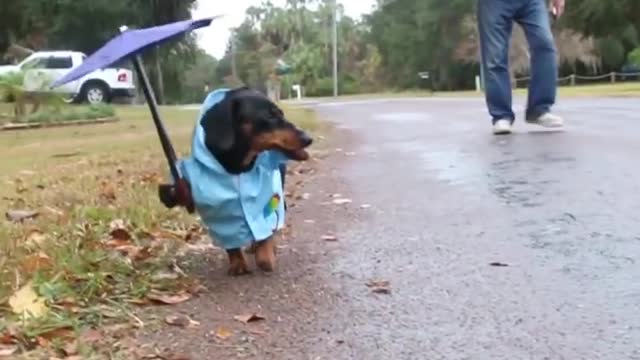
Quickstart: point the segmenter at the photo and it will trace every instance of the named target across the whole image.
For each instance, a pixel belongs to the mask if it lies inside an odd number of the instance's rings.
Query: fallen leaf
[[[79,340],[82,344],[91,345],[103,339],[103,335],[100,331],[93,329],[87,329],[80,334],[79,339]]]
[[[65,360],[68,360],[69,358],[74,356],[78,354],[79,350],[79,344],[77,340],[75,340],[68,343],[63,347],[63,351],[67,357]]]
[[[329,242],[334,242],[338,241],[338,238],[336,236],[332,235],[324,235],[320,238],[323,240]]]
[[[129,245],[125,246],[117,247],[116,250],[119,251],[134,261],[143,261],[150,258],[152,255],[150,248],[146,247],[142,247],[133,245]]]
[[[381,294],[389,294],[391,293],[391,289],[387,287],[373,287],[371,291],[374,293]]]
[[[505,263],[497,262],[493,262],[489,264],[490,266],[497,267],[508,267],[509,265]]]
[[[367,281],[366,286],[371,287],[386,287],[390,286],[390,282],[386,280],[372,280],[368,282]]]
[[[169,271],[160,271],[155,273],[151,276],[151,280],[155,282],[167,281],[172,280],[177,280],[180,276],[178,273]]]
[[[38,229],[34,229],[28,232],[25,240],[25,244],[26,246],[31,248],[40,247],[48,238],[48,236],[39,230]]]
[[[193,320],[187,316],[179,315],[171,315],[166,317],[165,318],[165,322],[170,325],[175,326],[187,328],[185,327],[196,327],[200,325],[200,323],[196,321]]]
[[[45,209],[45,210],[54,215],[61,216],[65,215],[64,214],[64,212],[60,210],[50,206],[46,206]]]
[[[333,200],[332,203],[336,205],[340,205],[352,203],[352,201],[351,199],[343,198],[337,198]]]
[[[39,212],[38,211],[28,210],[9,210],[6,212],[6,216],[7,220],[14,222],[22,222],[25,220],[33,219],[39,216]]]
[[[4,345],[0,344],[0,357],[8,357],[16,353],[18,349],[18,347],[14,345]]]
[[[14,337],[11,333],[7,332],[3,332],[5,333],[0,333],[0,345],[13,345],[14,343]]]
[[[115,187],[111,184],[110,184],[105,181],[101,182],[101,187],[99,193],[100,197],[107,201],[112,202],[116,200],[116,194]]]
[[[186,292],[182,292],[177,294],[167,294],[153,291],[146,295],[148,299],[157,302],[164,304],[171,305],[179,304],[187,301],[191,299],[192,295]]]
[[[133,238],[127,229],[127,224],[123,221],[125,220],[117,219],[110,222],[110,233],[111,239],[121,241],[129,241]]]
[[[262,321],[267,319],[259,314],[253,313],[251,314],[238,315],[234,316],[234,319],[240,322],[247,324],[253,322]]]
[[[53,264],[50,257],[42,251],[41,252],[27,257],[21,262],[21,269],[26,273],[32,273],[52,266]]]
[[[219,327],[215,332],[215,336],[220,339],[225,340],[229,338],[233,335],[233,333],[227,329],[223,327]]]
[[[261,330],[255,329],[249,329],[246,331],[252,334],[257,335],[263,336],[261,335],[266,335],[266,332]]]
[[[117,229],[115,229],[110,231],[110,235],[112,239],[120,241],[130,241],[132,237],[131,236],[129,232],[125,229],[121,228]]]
[[[370,288],[373,293],[382,294],[389,294],[391,293],[390,282],[386,280],[373,280],[366,283],[366,286]]]
[[[9,300],[9,304],[13,312],[24,316],[37,318],[45,314],[48,309],[45,303],[45,299],[41,297],[34,291],[32,282],[30,281],[14,294]]]
[[[41,337],[49,341],[56,340],[61,340],[72,341],[75,337],[75,333],[71,328],[67,327],[60,327],[40,334],[40,338]]]

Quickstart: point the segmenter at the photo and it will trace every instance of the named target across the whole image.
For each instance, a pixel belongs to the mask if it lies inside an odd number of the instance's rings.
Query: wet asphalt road
[[[361,101],[315,105],[320,115],[336,123],[339,135],[350,139],[343,151],[350,154],[323,176],[331,177],[354,202],[346,206],[372,205],[334,221],[339,240],[323,280],[339,295],[321,321],[321,338],[301,359],[640,359],[640,101],[636,99],[562,99],[556,110],[568,120],[564,132],[548,131],[526,125],[519,119],[515,134],[505,137],[492,137],[483,100],[434,98]],[[363,284],[370,279],[389,280],[393,292],[389,295],[372,295]],[[523,99],[518,99],[516,109],[522,114]],[[508,266],[491,266],[495,261]]]

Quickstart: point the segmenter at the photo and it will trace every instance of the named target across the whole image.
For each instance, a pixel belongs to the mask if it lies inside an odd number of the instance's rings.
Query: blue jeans
[[[512,97],[509,67],[509,44],[514,22],[520,24],[525,32],[529,47],[531,59],[531,78],[529,89],[526,114],[527,118],[539,116],[550,111],[556,100],[558,68],[556,49],[550,26],[549,12],[546,6],[546,0],[478,0],[478,19],[480,38],[486,102],[493,121],[504,119],[514,121],[515,117],[512,107]]]

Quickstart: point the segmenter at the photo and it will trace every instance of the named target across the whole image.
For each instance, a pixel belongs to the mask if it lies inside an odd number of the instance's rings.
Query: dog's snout
[[[306,147],[310,146],[313,142],[313,139],[307,134],[303,131],[301,131],[299,132],[301,141],[303,146]]]

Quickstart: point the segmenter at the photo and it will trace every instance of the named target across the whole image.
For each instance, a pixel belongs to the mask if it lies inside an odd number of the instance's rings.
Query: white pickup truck
[[[82,63],[87,56],[81,52],[67,51],[42,51],[33,53],[17,65],[0,66],[0,76],[12,72],[24,72],[24,87],[28,90],[41,90],[57,92],[63,94],[68,101],[87,102],[94,104],[108,102],[117,97],[132,97],[136,94],[132,71],[125,68],[106,68],[92,72],[77,80],[50,90],[46,85],[60,78]]]

